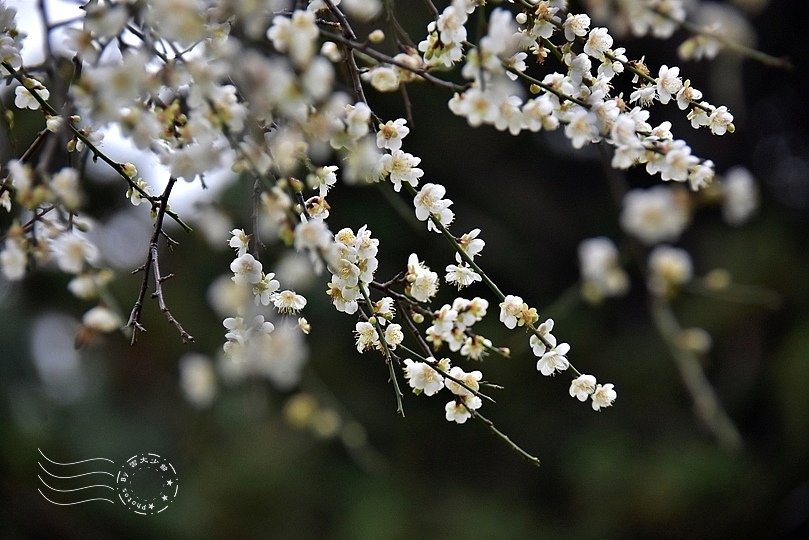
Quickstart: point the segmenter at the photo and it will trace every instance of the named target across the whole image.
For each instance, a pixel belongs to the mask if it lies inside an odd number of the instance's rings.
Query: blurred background
[[[739,452],[724,451],[698,421],[669,351],[650,319],[641,259],[619,228],[615,186],[646,187],[660,182],[637,169],[616,178],[605,170],[597,147],[573,151],[560,133],[505,135],[490,128],[471,129],[446,109],[448,96],[431,87],[410,85],[414,124],[404,149],[422,158],[425,180],[445,184],[456,214],[456,234],[479,226],[487,244],[479,263],[506,293],[519,294],[544,317],[554,317],[559,338],[572,344],[574,365],[616,385],[619,399],[600,414],[568,397],[569,377],[542,378],[521,332],[507,332],[496,320],[495,302],[479,284],[466,291],[492,300],[490,316],[475,329],[514,352],[509,359],[489,356],[480,367],[487,379],[505,386],[482,411],[515,441],[543,461],[539,469],[527,464],[478,423],[450,424],[444,418],[443,401],[405,393],[405,418],[398,417],[386,367],[377,355],[356,353],[352,334],[355,318],[336,313],[326,300],[324,278],[305,274],[299,261],[271,247],[262,260],[310,299],[304,313],[314,329],[304,347],[309,350],[299,386],[250,377],[234,385],[217,375],[214,394],[189,399],[182,385],[182,367],[195,354],[215,359],[225,338],[220,316],[211,302],[210,283],[227,272],[232,253],[222,240],[232,226],[249,228],[251,182],[223,181],[209,198],[219,204],[198,206],[197,233],[173,232],[182,244],[161,256],[163,271],[178,274],[165,288],[173,312],[197,340],[185,346],[150,300],[143,313],[147,332],[132,347],[122,333],[99,336],[80,350],[73,349],[81,315],[90,307],[67,292],[67,275],[44,271],[13,284],[0,280],[0,521],[5,538],[630,538],[787,538],[801,536],[809,521],[809,141],[806,93],[805,19],[797,17],[798,2],[771,0],[745,15],[761,51],[792,58],[796,70],[784,71],[723,53],[712,62],[680,62],[675,48],[688,34],[678,33],[668,40],[622,38],[630,54],[642,50],[651,66],[675,64],[712,103],[727,105],[735,116],[736,134],[717,137],[691,130],[680,111],[657,106],[651,121],[672,120],[674,133],[687,139],[697,155],[713,159],[720,174],[738,164],[747,167],[758,181],[762,201],[755,217],[739,228],[726,225],[717,206],[700,208],[677,244],[691,252],[697,276],[725,268],[737,283],[758,287],[779,299],[766,305],[726,301],[687,290],[671,304],[682,326],[705,328],[714,343],[702,366],[745,443]],[[177,499],[159,516],[139,516],[102,501],[61,508],[37,494],[39,450],[61,463],[103,456],[120,464],[137,452],[155,452],[174,463],[181,483]],[[438,273],[453,260],[442,238],[399,214],[411,201],[378,187],[340,187],[329,194],[331,230],[367,224],[380,241],[379,280],[391,278],[415,251]],[[137,295],[141,277],[127,275],[143,260],[151,226],[145,208],[131,208],[120,186],[100,168],[90,170],[87,213],[100,223],[95,239],[117,276],[109,291],[125,316]],[[603,235],[613,238],[622,250],[632,282],[628,295],[592,306],[579,299],[577,248],[582,239]],[[401,97],[370,92],[369,101],[383,119],[404,116]],[[15,138],[32,141],[42,116],[17,113]],[[422,9],[400,9],[403,23],[417,36],[427,18]],[[444,285],[437,303],[450,303],[456,294]],[[3,136],[2,161],[15,157]],[[14,94],[3,89],[2,101],[10,107]],[[213,244],[204,233],[220,234]]]

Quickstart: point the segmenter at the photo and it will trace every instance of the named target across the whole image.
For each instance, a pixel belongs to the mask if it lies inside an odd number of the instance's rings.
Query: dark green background
[[[179,274],[166,288],[174,312],[198,341],[185,347],[150,301],[145,310],[146,335],[132,348],[121,335],[110,335],[82,352],[82,363],[91,384],[81,399],[65,407],[44,394],[26,347],[32,319],[53,306],[78,318],[88,306],[66,294],[66,277],[50,273],[34,275],[15,287],[0,306],[0,536],[11,538],[628,538],[761,538],[797,536],[809,518],[809,301],[807,235],[809,199],[804,23],[795,17],[796,2],[776,1],[752,22],[759,33],[759,49],[795,59],[796,70],[788,73],[722,57],[714,64],[678,62],[672,41],[628,40],[629,53],[645,52],[650,65],[677,64],[710,101],[730,105],[738,132],[722,137],[691,131],[679,110],[657,107],[652,121],[670,120],[698,155],[713,159],[720,173],[737,164],[746,165],[759,180],[763,198],[759,216],[740,229],[726,226],[717,209],[702,209],[678,244],[692,253],[698,275],[722,266],[739,282],[763,286],[781,295],[782,305],[773,311],[684,294],[674,306],[684,326],[703,326],[715,338],[706,371],[746,443],[738,454],[723,453],[696,421],[673,362],[649,319],[639,268],[630,262],[631,294],[597,308],[555,301],[577,281],[576,247],[583,238],[604,234],[620,241],[616,205],[594,147],[572,152],[560,133],[510,137],[488,128],[473,130],[446,110],[448,95],[429,87],[410,87],[416,124],[404,148],[423,158],[424,181],[443,183],[455,204],[457,233],[479,226],[487,243],[480,262],[505,292],[519,294],[545,316],[555,316],[560,337],[572,343],[576,366],[616,385],[620,399],[600,415],[567,396],[568,377],[542,378],[520,332],[507,332],[492,315],[477,329],[515,351],[511,359],[488,358],[481,367],[487,378],[507,387],[483,410],[505,433],[544,461],[534,470],[477,424],[454,425],[444,421],[443,400],[405,395],[406,419],[397,418],[386,367],[378,356],[356,354],[351,333],[355,320],[328,307],[323,283],[303,292],[310,301],[305,313],[314,327],[304,388],[354,418],[367,429],[369,445],[352,454],[339,440],[323,440],[288,425],[280,412],[288,395],[261,381],[221,389],[212,409],[196,411],[181,396],[177,360],[188,349],[213,354],[224,339],[220,318],[205,304],[206,284],[228,269],[229,252],[211,253],[200,237],[175,234],[183,244],[162,258],[165,271]],[[104,456],[120,462],[136,452],[154,451],[175,463],[182,483],[177,501],[159,516],[135,516],[103,502],[56,508],[36,493],[37,447],[58,461]],[[337,188],[332,197],[331,230],[368,224],[380,242],[380,280],[401,270],[409,253],[417,252],[438,272],[452,259],[441,237],[403,222],[379,188]],[[101,215],[124,203],[120,184],[96,184],[90,188],[90,214]],[[247,182],[228,190],[224,203],[233,216],[248,216]],[[404,115],[400,98],[369,93],[372,104],[386,119]],[[123,274],[112,290],[123,307],[135,299],[140,280]],[[632,187],[658,183],[637,170],[625,178]],[[18,116],[20,141],[35,131]],[[413,29],[421,28],[425,13],[412,9]],[[445,285],[439,299],[449,303],[454,296]],[[270,269],[275,256],[272,250],[264,258]],[[479,285],[468,294],[489,294]]]

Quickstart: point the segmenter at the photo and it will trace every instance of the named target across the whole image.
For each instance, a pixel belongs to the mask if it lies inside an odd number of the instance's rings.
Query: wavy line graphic
[[[83,486],[78,488],[68,489],[58,489],[51,486],[44,481],[41,476],[37,475],[38,478],[45,486],[54,491],[61,492],[65,493],[70,492],[78,491],[95,487],[102,487],[110,489],[115,491],[115,488],[104,484],[96,484],[88,486]]]
[[[38,488],[38,491],[45,499],[53,504],[63,506],[67,506],[85,503],[85,502],[98,501],[105,501],[110,503],[115,504],[114,501],[108,499],[102,498],[95,498],[79,501],[67,503],[62,503],[56,502],[50,499]]]
[[[41,469],[49,475],[55,478],[64,479],[71,479],[94,474],[105,474],[114,477],[115,475],[106,471],[93,471],[85,473],[74,475],[64,476],[56,475],[47,470],[40,462],[37,462]]]
[[[115,462],[109,459],[105,458],[92,458],[75,462],[63,463],[57,462],[49,458],[38,448],[38,452],[48,461],[56,465],[65,466],[75,465],[92,461],[102,460],[114,464]]]
[[[74,481],[78,479],[93,475],[106,475],[115,478],[114,474],[107,471],[97,470],[74,474],[64,474],[71,471],[64,471],[60,469],[99,461],[108,462],[114,465],[115,461],[105,458],[94,458],[73,462],[58,462],[48,457],[39,447],[38,452],[46,461],[50,463],[49,467],[53,468],[58,472],[63,474],[54,474],[39,461],[37,463],[41,470],[49,476],[61,480],[74,480],[71,487],[58,488],[50,485],[38,473],[37,477],[48,493],[58,493],[67,494],[68,502],[59,502],[47,496],[40,487],[36,490],[50,503],[61,506],[70,506],[93,501],[105,501],[114,505],[115,501],[102,497],[95,497],[78,500],[69,500],[71,495],[75,496],[81,491],[94,488],[105,488],[116,492],[115,488],[107,484],[97,483],[84,485],[90,478],[85,478],[81,481]]]

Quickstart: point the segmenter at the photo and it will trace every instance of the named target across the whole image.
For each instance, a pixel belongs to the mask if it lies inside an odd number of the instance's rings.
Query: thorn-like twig
[[[174,274],[161,275],[159,263],[158,245],[161,234],[165,236],[162,230],[164,218],[167,212],[168,202],[171,192],[177,180],[171,176],[164,191],[157,200],[158,212],[155,220],[153,232],[150,241],[146,261],[143,265],[136,269],[132,273],[143,271],[144,274],[138,296],[131,312],[126,326],[133,328],[131,343],[136,341],[138,332],[145,332],[145,329],[140,322],[143,304],[148,287],[149,278],[152,273],[154,277],[155,290],[150,296],[157,299],[160,310],[171,324],[177,329],[184,343],[194,342],[193,336],[186,331],[181,324],[172,314],[166,303],[162,286],[163,282],[173,277]],[[167,237],[170,245],[174,241]]]

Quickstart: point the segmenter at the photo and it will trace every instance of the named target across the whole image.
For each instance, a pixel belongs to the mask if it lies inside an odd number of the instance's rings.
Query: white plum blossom
[[[240,257],[246,254],[249,246],[250,235],[247,235],[243,229],[233,229],[231,232],[231,237],[228,242],[230,247],[237,250],[237,257]]]
[[[87,2],[82,16],[60,29],[78,70],[46,70],[60,115],[49,106],[50,90],[29,75],[43,73],[42,66],[22,65],[23,32],[15,23],[16,10],[0,2],[0,74],[14,89],[14,106],[46,126],[34,145],[3,166],[9,178],[0,178],[0,206],[9,214],[0,252],[3,279],[22,281],[28,268],[55,267],[70,274],[68,290],[81,300],[111,302],[105,287],[114,273],[99,266],[100,250],[87,238],[97,238],[82,212],[85,162],[111,168],[133,207],[126,211],[151,217],[154,227],[140,294],[156,287],[159,306],[187,342],[189,337],[164,304],[155,243],[174,245],[172,226],[185,226],[182,187],[171,193],[175,178],[212,187],[205,208],[218,208],[219,187],[230,185],[221,211],[200,212],[188,220],[204,231],[218,230],[213,247],[234,250],[229,269],[209,290],[209,301],[226,330],[217,365],[203,355],[185,355],[179,364],[181,390],[193,405],[204,408],[215,399],[217,376],[230,383],[261,376],[286,391],[298,384],[307,353],[304,337],[313,327],[299,314],[308,300],[294,290],[309,290],[314,274],[328,272],[318,286],[337,311],[353,316],[356,351],[376,355],[417,394],[448,396],[444,411],[447,421],[463,424],[482,406],[483,373],[410,351],[404,343],[405,326],[422,349],[457,353],[474,362],[493,352],[508,358],[512,351],[481,334],[490,300],[458,297],[439,306],[437,299],[441,278],[459,289],[484,281],[499,303],[498,320],[509,329],[524,328],[539,372],[546,377],[570,369],[569,395],[598,411],[614,404],[615,388],[577,370],[567,359],[571,346],[556,339],[553,319],[543,320],[519,295],[504,295],[475,262],[485,246],[480,229],[450,230],[456,219],[444,185],[423,181],[422,158],[403,150],[415,121],[431,130],[433,140],[408,138],[408,146],[430,144],[480,163],[481,147],[434,119],[418,120],[421,86],[445,91],[448,109],[470,126],[513,134],[558,130],[575,150],[600,141],[612,147],[611,165],[618,170],[638,166],[666,181],[688,183],[693,191],[710,185],[715,164],[694,154],[690,145],[674,135],[670,120],[651,125],[651,107],[674,101],[693,126],[720,135],[736,130],[728,107],[709,104],[675,66],[648,63],[642,53],[615,46],[611,31],[670,36],[685,19],[686,0],[585,1],[593,16],[569,12],[567,0],[448,0],[427,16],[422,34],[411,41],[393,16],[405,7],[386,0],[252,0],[240,1],[170,0]],[[624,198],[620,226],[650,248],[646,285],[657,299],[671,297],[694,276],[689,253],[660,243],[677,241],[700,204],[722,203],[725,220],[740,225],[755,211],[759,196],[751,176],[733,168],[721,183],[696,198],[677,185],[630,190]],[[380,243],[368,227],[343,226],[348,211],[364,204],[351,189],[341,195],[342,184],[409,193],[416,218],[448,240],[455,252],[440,263],[445,274],[434,272],[413,252],[406,266],[378,279]],[[583,241],[578,250],[583,298],[593,303],[627,292],[629,280],[616,245],[604,236]],[[118,132],[133,146],[157,158],[171,179],[163,195],[153,194],[133,164],[120,162],[99,146],[104,134]],[[117,330],[125,321],[104,304],[89,309],[82,318],[86,335]],[[392,96],[367,95],[370,87],[379,92],[401,91],[404,118],[381,118],[375,104]],[[707,35],[695,37],[684,49],[692,56],[715,53],[720,41]],[[317,414],[334,417],[320,434],[340,435],[344,420],[325,408]],[[234,198],[251,192],[253,216],[226,216],[225,211],[250,209]],[[297,263],[267,273],[259,259],[285,261]],[[138,303],[128,326],[141,332]],[[614,12],[624,14],[593,28],[592,22]],[[386,211],[367,207],[369,223]],[[528,228],[536,224],[533,215],[520,215]],[[111,263],[117,263],[106,243],[100,244]],[[505,164],[500,175],[506,178],[515,169]],[[391,230],[384,234],[400,241],[401,231]],[[148,165],[142,175],[153,181]]]
[[[736,226],[744,224],[758,208],[759,196],[754,177],[745,167],[736,166],[726,172],[721,183],[721,188],[723,197],[722,206],[722,213],[725,220],[728,224]]]
[[[507,328],[514,329],[518,323],[523,324],[521,319],[523,311],[527,306],[521,297],[514,295],[507,295],[499,305],[501,309],[499,319]]]
[[[596,378],[591,375],[583,374],[572,380],[569,391],[570,396],[575,398],[584,403],[596,390]]]
[[[303,309],[307,302],[305,298],[291,290],[285,290],[274,295],[272,300],[275,308],[281,313],[295,313]]]
[[[394,121],[389,121],[384,124],[379,124],[376,139],[377,146],[381,149],[387,149],[391,151],[401,150],[402,140],[410,133],[410,129],[406,125],[406,120],[400,118]]]
[[[708,119],[708,126],[713,134],[718,135],[723,135],[727,132],[732,133],[735,129],[733,122],[734,118],[732,114],[729,113],[727,107],[723,105],[715,109],[710,115]]]
[[[115,312],[104,306],[96,306],[85,313],[82,318],[82,322],[85,327],[96,332],[105,333],[111,332],[120,328],[122,324],[121,318]]]
[[[216,375],[214,366],[210,359],[200,353],[188,353],[179,359],[180,379],[180,386],[186,398],[195,406],[201,408],[210,406],[216,395]]]
[[[482,360],[492,346],[492,341],[479,335],[467,336],[460,350],[460,354],[474,360]]]
[[[358,140],[370,131],[369,123],[371,118],[371,110],[364,102],[359,102],[353,105],[345,105],[346,113],[345,120],[347,128],[346,131],[350,138],[354,140]]]
[[[485,241],[479,237],[481,231],[478,227],[464,234],[459,238],[457,240],[462,250],[471,258],[473,258],[481,253],[485,245]]]
[[[50,95],[49,91],[38,81],[34,79],[27,79],[26,82],[31,85],[31,92],[26,86],[17,86],[15,89],[15,106],[21,109],[26,109],[36,110],[40,108],[40,102],[36,99],[32,93],[33,90],[41,99],[45,100],[49,99]]]
[[[54,192],[68,209],[75,210],[81,205],[82,197],[79,186],[79,173],[76,169],[69,167],[65,167],[52,177],[50,184]]]
[[[578,149],[588,143],[598,140],[599,136],[596,115],[590,111],[580,107],[572,114],[569,122],[565,128],[565,135],[571,139],[571,143],[573,147]]]
[[[447,44],[466,41],[467,33],[465,25],[468,17],[466,10],[462,9],[455,5],[450,5],[444,9],[436,21],[436,28],[439,33],[439,37],[442,43]]]
[[[380,316],[380,323],[384,325],[386,321],[392,320],[395,315],[396,311],[393,298],[385,296],[374,304],[374,313]]]
[[[411,254],[408,259],[407,270],[405,278],[408,283],[406,291],[414,300],[421,302],[427,302],[437,293],[439,277],[437,273],[433,272],[419,260],[416,254]]]
[[[409,358],[404,360],[404,373],[409,385],[416,392],[422,392],[428,396],[432,396],[444,388],[444,377],[436,370],[428,364],[424,362],[416,362]],[[435,358],[428,358],[428,361],[435,362]]]
[[[366,321],[358,321],[355,326],[356,342],[357,352],[364,352],[365,350],[372,349],[378,345],[379,345],[379,335],[374,325]]]
[[[427,221],[428,229],[438,233],[442,232],[433,222],[430,218],[437,219],[439,223],[445,227],[448,227],[454,219],[454,213],[449,208],[453,203],[450,199],[442,199],[446,193],[446,188],[440,184],[425,183],[414,198],[414,202],[416,217],[421,221]]]
[[[679,92],[683,85],[682,79],[679,76],[679,68],[662,65],[659,70],[656,85],[658,98],[661,103],[666,104]]]
[[[77,274],[81,273],[86,264],[95,264],[99,257],[99,252],[97,247],[86,238],[77,234],[67,232],[60,235],[51,242],[51,248],[55,257],[58,267],[63,271],[68,273]]]
[[[685,250],[664,245],[655,248],[649,255],[648,267],[649,271],[648,285],[650,290],[657,295],[667,295],[692,279],[693,275],[693,267],[690,255]]]
[[[325,197],[330,189],[336,184],[337,178],[336,176],[337,166],[323,166],[315,169],[314,172],[307,176],[307,182],[310,187],[318,190],[320,197]]]
[[[547,351],[549,346],[552,348],[556,346],[557,342],[556,337],[551,332],[554,326],[554,322],[553,319],[548,319],[538,326],[537,333],[530,336],[529,343],[532,348],[533,354],[538,357],[542,357]]]
[[[11,212],[12,204],[11,198],[9,190],[3,190],[0,194],[0,208],[3,208],[7,212]]]
[[[469,397],[460,397],[455,400],[449,402],[445,405],[446,419],[461,424],[465,423],[471,416],[471,412],[481,407],[482,405],[482,400],[476,396]]]
[[[691,171],[688,178],[689,184],[692,191],[697,191],[708,186],[712,183],[715,176],[714,165],[711,160],[706,160],[706,161],[695,166]]]
[[[316,52],[316,43],[319,33],[314,13],[298,10],[293,12],[292,17],[280,16],[273,17],[272,25],[267,31],[267,37],[273,42],[273,46],[279,51],[288,52],[290,56],[298,66],[306,66]]]
[[[126,191],[126,196],[130,201],[133,206],[139,206],[143,201],[144,196],[141,192],[145,193],[148,197],[150,194],[150,187],[146,181],[141,178],[136,179],[132,183],[137,186],[140,190],[131,187]]]
[[[337,311],[344,312],[348,314],[355,314],[359,307],[358,300],[360,296],[359,287],[349,288],[342,287],[332,281],[328,285],[327,293],[332,300],[333,305]]]
[[[590,301],[597,302],[606,297],[620,296],[629,289],[629,278],[625,271],[620,267],[618,249],[612,241],[604,236],[585,240],[580,243],[578,250],[580,268],[583,284],[582,289],[584,297]]]
[[[679,92],[678,90],[676,97],[679,110],[686,110],[692,102],[699,102],[702,98],[702,92],[692,87],[690,80],[685,80]]]
[[[445,378],[445,385],[448,390],[457,396],[468,397],[474,396],[474,392],[478,391],[483,376],[481,372],[477,370],[466,372],[458,366],[454,366],[450,370],[448,374],[457,380],[462,382],[464,386],[449,378]]]
[[[570,345],[566,343],[561,343],[544,353],[537,363],[537,368],[544,376],[552,376],[558,371],[563,371],[569,368],[569,362],[566,356],[570,350]]]
[[[246,253],[238,257],[231,262],[230,268],[234,275],[231,279],[238,284],[246,284],[253,285],[258,283],[262,278],[262,265],[260,261],[256,260],[252,254]]]
[[[394,68],[386,66],[377,66],[364,73],[361,79],[369,81],[373,88],[380,92],[394,92],[400,87],[400,81],[398,73]]]
[[[252,291],[254,295],[254,300],[256,305],[269,305],[273,298],[274,293],[280,288],[280,284],[278,280],[272,279],[275,277],[275,273],[264,274],[263,273],[259,281],[253,285]]]
[[[18,241],[12,238],[8,238],[5,243],[5,248],[0,253],[0,265],[4,277],[10,281],[17,281],[22,279],[25,275],[26,267],[28,259],[26,253]]]
[[[630,95],[630,103],[638,102],[642,106],[648,106],[652,104],[657,94],[657,90],[656,86],[644,84],[634,90]]]
[[[613,39],[609,34],[608,29],[600,27],[597,27],[590,30],[587,41],[583,49],[585,53],[595,58],[600,60],[604,59],[604,53],[612,47]]]
[[[326,224],[321,220],[311,220],[307,221],[303,221],[295,227],[294,240],[295,250],[300,251],[306,249],[314,251],[322,250],[328,248],[332,240],[331,234]]]
[[[617,397],[617,393],[614,389],[614,385],[610,383],[604,385],[598,384],[592,394],[592,407],[594,411],[600,411],[600,409],[611,406]]]
[[[662,186],[656,186],[646,190],[638,189],[629,191],[624,198],[620,222],[623,229],[646,244],[651,245],[664,241],[676,240],[687,226],[690,218],[689,213],[682,200],[677,196],[675,191]]]
[[[395,350],[398,345],[404,340],[404,335],[400,324],[394,323],[387,326],[384,332],[384,339],[390,349]]]
[[[482,277],[478,273],[465,263],[455,265],[451,264],[446,267],[446,272],[445,279],[448,283],[457,285],[458,289],[468,286],[477,281],[481,281]]]
[[[566,41],[573,41],[577,37],[582,37],[586,35],[590,25],[591,21],[589,16],[585,14],[575,14],[568,13],[566,20],[562,23]]]
[[[403,181],[407,183],[413,187],[417,187],[419,178],[424,174],[423,170],[417,167],[421,159],[401,150],[395,150],[390,154],[386,154],[382,156],[381,164],[384,171],[389,177],[394,186],[395,191],[401,191]]]

